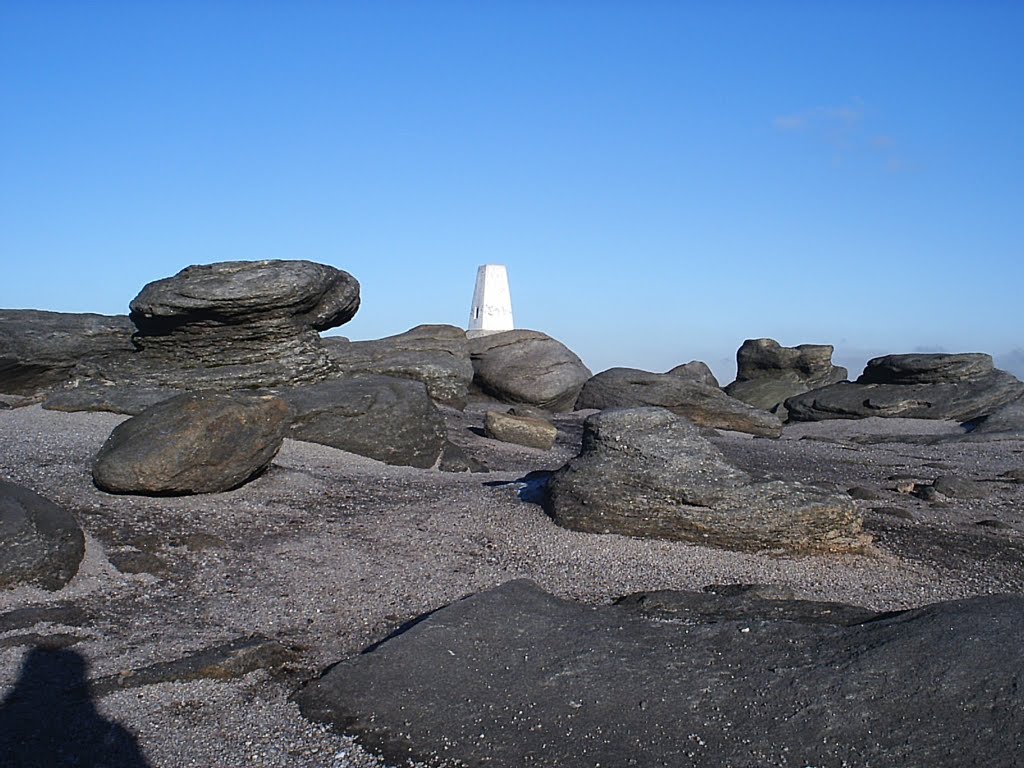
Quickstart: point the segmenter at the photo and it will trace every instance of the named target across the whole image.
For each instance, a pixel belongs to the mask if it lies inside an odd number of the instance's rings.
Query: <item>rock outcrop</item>
[[[270,386],[323,379],[334,370],[318,332],[346,323],[359,308],[359,284],[350,274],[332,267],[305,261],[225,262],[187,267],[175,276],[149,283],[130,304],[131,318],[138,330],[133,339],[139,350],[131,376],[165,385],[192,388],[210,387],[220,389]]]
[[[782,346],[772,339],[763,338],[746,340],[737,352],[737,378],[724,389],[730,396],[761,409],[778,412],[785,400],[798,394],[847,380],[848,369],[832,364],[833,346],[805,344],[791,348]]]
[[[963,439],[970,441],[978,441],[1024,439],[1024,397],[1006,404],[997,409],[990,414],[969,423],[970,432]]]
[[[6,481],[0,481],[0,589],[22,585],[31,585],[54,591],[63,588],[76,574],[84,554],[84,535],[73,515],[47,499],[28,489]]]
[[[41,404],[44,409],[68,412],[97,411],[134,415],[138,415],[148,408],[172,397],[183,394],[183,390],[168,387],[139,385],[88,382],[74,387],[67,387],[55,390],[47,395]]]
[[[628,368],[612,368],[594,376],[585,383],[576,402],[576,410],[594,409],[629,408],[653,406],[665,408],[701,426],[725,429],[768,437],[779,437],[782,432],[782,421],[774,415],[730,397],[716,387],[700,383],[671,373],[661,374]]]
[[[720,388],[720,384],[712,371],[708,365],[702,361],[696,360],[674,367],[666,373],[668,374],[683,378],[692,382],[718,388]]]
[[[458,764],[574,768],[601,766],[899,766],[906,768],[984,768],[1010,765],[1024,747],[1024,661],[1019,648],[1024,626],[1024,596],[1002,595],[939,603],[894,614],[876,614],[851,607],[782,600],[754,600],[688,593],[648,600],[639,595],[619,605],[590,606],[557,598],[520,579],[471,596],[420,618],[405,631],[335,665],[295,695],[303,715],[352,735],[394,763],[443,755]]]
[[[288,434],[291,438],[330,446],[391,464],[425,468],[434,467],[447,443],[447,430],[442,416],[422,382],[385,376],[365,375],[341,379],[333,379],[306,386],[279,390],[279,394],[290,406],[294,414]]]
[[[423,382],[433,400],[462,410],[465,406],[469,387],[474,375],[465,330],[449,325],[420,325],[404,333],[377,340],[352,342],[338,338],[326,337],[322,340],[336,368],[346,376],[369,373],[411,379]]]
[[[474,371],[474,382],[484,393],[505,403],[533,405],[555,412],[563,412],[572,410],[580,390],[592,373],[579,358],[560,342],[540,332],[529,330],[515,330],[469,338],[470,354]]]
[[[153,406],[117,426],[98,453],[93,466],[93,480],[100,489],[113,493],[160,495],[180,495],[221,492],[238,487],[259,474],[268,466],[281,447],[289,419],[289,407],[278,397],[199,392],[180,395]]]
[[[689,541],[706,545],[740,550],[777,549],[797,552],[859,550],[868,542],[861,532],[862,519],[850,497],[811,486],[779,481],[756,482],[746,473],[729,463],[715,446],[705,439],[691,423],[662,408],[608,410],[591,416],[585,422],[581,453],[552,475],[547,488],[546,510],[559,525],[578,531]]]
[[[967,421],[989,414],[1024,395],[1024,384],[1010,374],[994,368],[991,355],[970,353],[966,354],[923,354],[891,355],[870,360],[856,383],[838,383],[789,398],[785,403],[791,421],[815,421],[829,419],[855,419],[873,416],[956,420]]]
[[[61,313],[32,310],[0,310],[0,392],[18,395],[29,395],[64,384],[80,375],[83,367],[111,364],[128,358],[135,350],[131,340],[134,327],[127,316]]]

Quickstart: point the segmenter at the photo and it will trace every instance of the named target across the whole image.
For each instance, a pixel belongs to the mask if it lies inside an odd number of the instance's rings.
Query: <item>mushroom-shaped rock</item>
[[[273,385],[286,382],[320,380],[333,370],[318,332],[351,320],[359,306],[359,284],[350,274],[336,268],[306,261],[265,260],[225,262],[188,267],[172,277],[149,283],[131,303],[131,318],[138,330],[133,338],[140,351],[139,362],[164,384],[224,388]]]
[[[505,403],[533,405],[555,412],[571,411],[583,384],[591,377],[591,372],[577,356],[563,344],[545,334],[531,330],[514,330],[469,338],[470,354],[474,370],[474,383],[485,393]]]
[[[1011,374],[994,368],[991,355],[977,353],[960,354],[925,354],[891,355],[872,359],[855,383],[842,382],[791,397],[785,403],[791,421],[814,421],[830,419],[856,419],[874,416],[968,421],[990,414],[1024,395],[1024,384]]]
[[[848,373],[847,369],[832,364],[833,347],[829,345],[804,344],[791,348],[782,346],[772,339],[763,338],[746,340],[737,352],[737,379],[725,388],[726,394],[761,409],[774,411],[788,398],[801,393],[846,380]]]
[[[628,368],[613,368],[595,375],[585,383],[576,404],[576,410],[620,408],[633,408],[651,406],[662,407],[701,426],[731,430],[767,437],[779,437],[782,432],[782,423],[778,417],[729,396],[716,387],[690,380],[672,373],[661,374]]]
[[[796,552],[861,550],[869,540],[861,534],[862,519],[851,499],[812,486],[780,481],[758,482],[730,463],[692,424],[662,408],[614,409],[590,416],[585,423],[581,453],[556,472],[549,481],[546,508],[557,524],[579,531],[679,540],[732,549],[779,549]]]
[[[101,489],[113,493],[160,495],[182,495],[226,491],[237,487],[261,473],[270,463],[282,445],[290,415],[287,404],[279,398],[269,395],[248,395],[199,392],[183,394],[156,404],[117,426],[98,453],[93,468],[94,483]]]
[[[6,481],[0,481],[0,589],[24,584],[38,586],[51,591],[61,589],[77,572],[84,553],[84,535],[73,515],[47,499],[28,489]]]

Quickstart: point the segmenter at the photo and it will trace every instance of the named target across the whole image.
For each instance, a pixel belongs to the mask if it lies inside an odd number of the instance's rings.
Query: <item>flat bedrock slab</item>
[[[796,482],[757,482],[732,464],[688,421],[660,408],[607,410],[586,418],[581,453],[553,474],[547,485],[546,509],[557,523],[573,530],[685,541],[732,549],[781,549],[795,552],[861,550],[868,540],[861,532],[862,519],[850,497]]]
[[[870,360],[856,383],[842,382],[791,397],[785,403],[791,421],[814,421],[830,419],[854,419],[875,416],[969,421],[987,415],[1024,396],[1024,384],[1011,374],[994,368],[991,355],[971,353],[967,354],[935,354],[891,355]]]
[[[289,407],[282,399],[268,395],[230,395],[208,392],[183,394],[157,404],[118,425],[97,454],[93,468],[93,480],[100,489],[114,493],[162,495],[180,495],[221,492],[238,487],[261,473],[281,448],[290,417]]]
[[[182,390],[169,387],[88,382],[75,386],[55,390],[46,396],[42,403],[43,409],[67,412],[100,411],[132,415],[138,415],[148,408],[176,396],[183,394]]]
[[[729,396],[716,387],[699,383],[670,373],[660,374],[630,368],[616,367],[597,374],[586,382],[576,402],[576,410],[594,409],[631,408],[654,406],[665,408],[701,426],[725,429],[768,437],[779,437],[782,432],[782,422],[778,417]]]
[[[0,589],[24,584],[38,586],[52,591],[61,589],[77,572],[84,554],[84,535],[74,516],[44,497],[16,484],[0,480]]]
[[[484,393],[505,403],[533,405],[555,412],[564,412],[572,410],[581,389],[592,374],[578,356],[560,342],[541,332],[530,330],[514,330],[469,338],[470,355],[474,371],[474,383]]]
[[[447,430],[443,417],[422,382],[386,376],[362,375],[339,379],[332,379],[315,384],[279,390],[279,394],[291,407],[293,415],[288,434],[290,438],[327,445],[391,464],[427,468],[436,465],[447,442]]]
[[[324,337],[322,340],[336,368],[345,375],[368,373],[413,379],[424,383],[430,396],[437,401],[461,410],[466,404],[468,390],[473,378],[473,366],[469,356],[469,348],[465,331],[451,325],[420,325],[404,333],[376,340],[352,342],[337,337]]]
[[[790,348],[781,346],[771,338],[746,339],[737,352],[737,378],[724,389],[731,396],[758,408],[775,412],[786,399],[795,395],[845,380],[848,375],[847,369],[832,364],[833,346],[827,345],[805,344]]]
[[[295,694],[305,717],[335,726],[397,763],[411,757],[456,759],[470,765],[587,767],[672,765],[702,768],[763,765],[897,765],[909,768],[956,768],[1009,765],[1024,747],[1024,596],[1008,595],[940,603],[896,614],[858,616],[852,607],[831,624],[827,611],[770,599],[736,612],[724,598],[719,611],[702,599],[700,609],[645,610],[640,603],[594,607],[557,599],[527,581],[513,581],[442,608],[365,653],[343,661]]]
[[[495,411],[488,411],[485,416],[484,430],[487,437],[505,442],[546,450],[551,449],[557,436],[557,428],[550,422],[542,419],[505,414]]]
[[[64,383],[76,377],[78,368],[86,363],[101,365],[128,358],[135,350],[131,340],[134,327],[127,316],[113,316],[51,312],[32,310],[0,310],[0,392],[19,395],[30,395]]]
[[[130,305],[130,316],[138,329],[133,339],[140,352],[133,360],[134,369],[120,373],[121,378],[145,376],[156,383],[187,388],[211,387],[222,388],[260,387],[298,381],[316,381],[332,373],[333,367],[318,333],[351,320],[359,306],[359,283],[348,273],[333,267],[306,261],[266,260],[225,262],[187,267],[176,275],[146,285]]]

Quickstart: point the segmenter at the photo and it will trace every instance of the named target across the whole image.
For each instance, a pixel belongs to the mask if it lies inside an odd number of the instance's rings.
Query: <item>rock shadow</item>
[[[60,766],[75,766],[79,768],[151,768],[134,735],[117,723],[103,718],[94,705],[86,676],[87,662],[81,654],[71,650],[36,647],[26,653],[17,682],[0,704],[0,754],[3,764],[25,768],[56,768]]]

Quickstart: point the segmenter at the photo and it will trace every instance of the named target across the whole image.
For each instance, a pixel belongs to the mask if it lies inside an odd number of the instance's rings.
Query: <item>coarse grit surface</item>
[[[61,413],[29,406],[0,411],[0,478],[27,486],[73,512],[86,532],[86,557],[78,575],[58,593],[31,588],[0,590],[0,616],[25,607],[75,606],[84,619],[33,626],[32,633],[60,637],[87,661],[90,679],[107,678],[256,634],[290,647],[296,660],[282,675],[258,669],[238,679],[172,681],[108,692],[94,701],[99,714],[134,734],[149,766],[384,766],[350,738],[304,720],[288,697],[303,680],[387,637],[408,620],[480,590],[525,576],[559,597],[604,604],[631,592],[664,589],[698,590],[713,584],[756,583],[789,586],[800,598],[847,602],[875,609],[898,609],[977,594],[1024,591],[1024,485],[1006,480],[1004,472],[1024,467],[1024,441],[959,442],[960,428],[953,423],[879,419],[788,426],[780,441],[723,433],[712,439],[730,459],[754,475],[825,484],[843,491],[857,486],[873,546],[863,555],[786,556],[780,553],[736,553],[687,544],[571,532],[557,527],[531,497],[537,472],[555,469],[578,451],[583,413],[559,417],[560,439],[551,452],[499,444],[481,436],[483,407],[476,403],[463,414],[446,411],[452,440],[487,464],[491,472],[459,474],[395,467],[318,445],[288,440],[267,473],[233,492],[187,497],[112,496],[96,489],[91,480],[91,460],[121,416],[99,413]],[[29,648],[22,629],[0,630],[0,699],[10,694]],[[975,480],[986,491],[979,499],[921,499],[908,492],[943,475]]]

